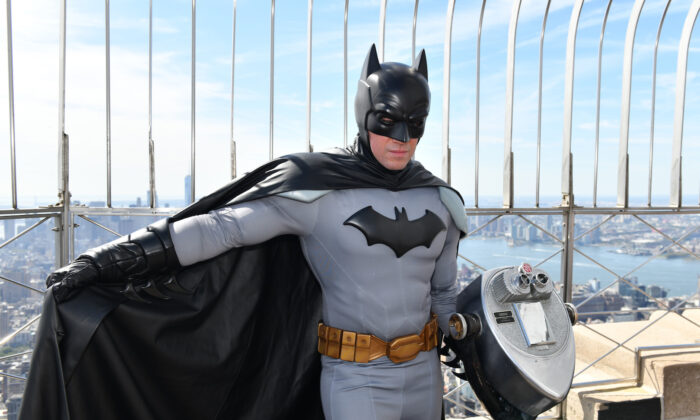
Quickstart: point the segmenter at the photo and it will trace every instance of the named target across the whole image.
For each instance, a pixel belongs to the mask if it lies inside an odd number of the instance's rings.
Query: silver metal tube
[[[572,130],[573,95],[574,85],[575,49],[578,24],[584,0],[576,0],[571,14],[568,31],[566,54],[565,73],[564,125],[563,130],[562,180],[562,193],[564,202],[569,201],[573,193],[572,188],[571,170],[572,170],[571,152]]]
[[[627,28],[623,58],[622,93],[618,166],[617,207],[628,207],[629,183],[629,157],[628,150],[630,106],[631,98],[631,86],[634,42],[636,30],[643,5],[645,0],[635,0],[630,17]]]
[[[0,245],[0,249],[1,249],[28,233],[43,223],[51,217],[45,217],[39,221],[35,223],[31,226],[25,229],[21,232],[15,235],[7,240],[1,244]],[[7,232],[6,235],[7,237]]]
[[[593,193],[593,207],[597,207],[597,194],[598,176],[599,138],[600,114],[601,75],[602,73],[602,51],[605,31],[610,9],[613,0],[609,0],[605,12],[600,34],[599,38],[598,57],[597,80],[597,90],[596,109],[595,130],[594,159],[594,170]]]
[[[474,197],[474,205],[477,209],[479,206],[479,194],[478,190],[479,184],[479,159],[480,119],[480,57],[481,37],[486,0],[482,0],[482,5],[481,5],[478,29],[477,38],[476,61],[476,71],[475,116],[475,163],[474,168],[475,172]]]
[[[41,290],[25,284],[19,282],[0,275],[0,280],[8,282],[13,284],[27,289],[40,294],[44,294],[46,292],[43,290]]]
[[[275,5],[275,0],[271,0],[270,29],[270,76],[269,85],[270,83],[269,92],[269,160],[273,160],[274,124],[274,49]]]
[[[13,67],[12,31],[11,4],[11,0],[6,0],[7,43],[8,65],[8,89],[9,111],[10,139],[10,153],[11,175],[12,208],[16,209],[18,207],[17,198],[16,160],[15,141],[15,128],[14,105],[14,90]]]
[[[4,356],[0,356],[0,361],[6,360],[20,356],[27,355],[33,353],[33,350],[27,350],[25,351],[8,355]]]
[[[110,48],[110,7],[109,0],[105,0],[105,57],[106,65],[105,70],[106,86],[105,84],[106,94],[105,98],[106,102],[105,106],[106,118],[106,167],[107,173],[106,178],[107,198],[106,203],[108,208],[112,206],[111,193],[112,182],[111,181],[111,79]]]
[[[543,49],[544,37],[549,9],[552,0],[548,0],[547,3],[543,19],[540,36],[539,51],[538,84],[538,117],[537,140],[536,174],[536,184],[535,207],[539,207],[540,201],[540,178],[541,156],[541,132],[542,110],[542,89],[543,67]]]
[[[687,14],[682,31],[681,38],[679,42],[678,55],[676,70],[676,97],[674,115],[674,130],[672,150],[671,175],[670,205],[673,207],[681,207],[682,203],[682,145],[686,88],[687,66],[690,38],[692,34],[694,24],[700,10],[700,0],[694,0]]]
[[[313,151],[310,137],[311,131],[311,109],[312,69],[312,26],[313,4],[313,0],[308,0],[308,9],[307,54],[307,92],[306,125],[306,129],[307,151],[311,152]]]
[[[196,175],[195,166],[195,160],[196,154],[195,145],[196,111],[195,107],[196,101],[196,88],[195,84],[196,78],[196,0],[192,0],[191,23],[191,107],[191,156],[190,191],[190,203],[194,202],[196,193],[195,191],[196,185],[195,179]]]
[[[152,24],[153,19],[152,6],[152,0],[149,0],[149,52],[148,75],[148,137],[149,159],[149,189],[150,193],[149,208],[156,208],[155,165],[154,141],[152,135],[152,41],[153,37]]]
[[[343,135],[344,147],[347,147],[348,113],[348,108],[347,104],[348,100],[348,91],[347,84],[348,78],[347,69],[348,65],[347,54],[347,32],[348,14],[348,10],[349,0],[345,0],[344,19],[343,55],[344,59],[343,73],[344,89],[344,126]]]
[[[41,318],[41,315],[36,315],[36,316],[29,320],[28,322],[21,326],[16,330],[1,339],[0,340],[0,346],[3,346],[18,334],[29,327],[30,326],[35,322]]]
[[[515,48],[517,32],[517,27],[521,0],[515,0],[512,5],[508,36],[508,42],[506,72],[505,115],[504,149],[503,174],[503,207],[509,208],[513,208],[513,163],[512,140],[514,82],[515,54]]]
[[[59,99],[58,103],[59,113],[58,133],[59,137],[58,187],[59,191],[59,197],[62,209],[59,225],[56,257],[58,266],[66,265],[69,261],[69,248],[72,241],[72,230],[70,212],[69,169],[69,140],[68,136],[65,132],[65,80],[66,58],[66,4],[67,0],[61,0],[60,14],[59,45]]]
[[[237,161],[236,152],[236,144],[234,134],[234,100],[235,68],[235,50],[236,28],[236,18],[237,0],[233,0],[232,45],[232,55],[231,78],[231,105],[230,128],[230,148],[231,170],[231,178],[233,179],[237,177],[236,159]]]
[[[26,381],[27,379],[26,377],[20,376],[15,375],[4,372],[0,372],[0,376],[15,379]]]
[[[647,206],[651,206],[652,184],[653,163],[655,119],[655,106],[656,86],[657,64],[657,59],[660,36],[663,25],[667,12],[672,0],[668,0],[663,12],[658,28],[657,33],[654,50],[653,66],[652,73],[652,91],[650,125],[650,143],[649,160],[648,183],[648,195]]]
[[[387,0],[381,0],[380,7],[379,35],[378,42],[379,43],[378,47],[378,55],[380,62],[384,62],[385,37],[386,16]]]
[[[442,178],[449,184],[451,180],[450,178],[451,172],[449,156],[449,118],[450,102],[451,50],[452,27],[454,12],[455,0],[449,0],[446,18],[446,25],[444,47],[444,70],[443,101],[442,107],[443,115],[443,120],[442,135],[443,139],[442,148]]]
[[[413,19],[412,34],[412,46],[411,61],[415,60],[416,55],[415,51],[416,43],[416,37],[417,17],[419,2],[419,0],[415,0]]]
[[[104,230],[113,234],[118,237],[124,236],[123,235],[109,228],[90,218],[84,215],[80,214],[77,216],[99,227]]]

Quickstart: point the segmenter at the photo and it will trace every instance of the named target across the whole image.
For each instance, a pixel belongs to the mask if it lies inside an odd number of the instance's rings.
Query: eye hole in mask
[[[380,114],[378,120],[384,125],[389,126],[393,126],[395,122],[394,118],[386,114]]]

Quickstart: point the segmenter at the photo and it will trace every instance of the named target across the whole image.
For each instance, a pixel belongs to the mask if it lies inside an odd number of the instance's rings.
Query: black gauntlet
[[[168,219],[162,219],[145,228],[106,244],[89,250],[82,254],[72,263],[53,272],[47,279],[47,287],[54,285],[53,294],[59,302],[69,299],[78,289],[92,284],[115,285],[125,285],[124,293],[131,298],[143,300],[137,292],[144,291],[157,298],[168,298],[157,287],[156,283],[162,284],[171,289],[182,292],[186,291],[177,284],[172,276],[180,267],[170,234]],[[156,282],[147,279],[159,279]]]

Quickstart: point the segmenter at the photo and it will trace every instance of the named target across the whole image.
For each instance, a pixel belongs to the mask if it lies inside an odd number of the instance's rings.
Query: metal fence
[[[545,266],[559,276],[560,290],[563,299],[572,302],[576,283],[575,267],[581,260],[607,273],[611,282],[575,303],[580,308],[621,284],[641,295],[667,314],[676,313],[698,298],[697,292],[672,303],[655,295],[629,278],[671,251],[699,261],[700,204],[689,204],[687,169],[694,167],[693,155],[683,148],[684,134],[695,141],[700,138],[695,132],[684,131],[689,61],[694,23],[700,10],[700,0],[681,2],[685,15],[677,45],[673,118],[670,152],[668,204],[652,204],[654,156],[667,143],[655,144],[657,66],[659,46],[671,0],[622,2],[617,12],[627,15],[620,74],[613,83],[620,88],[618,152],[615,175],[616,192],[614,203],[604,203],[599,194],[599,167],[607,161],[600,154],[601,104],[605,36],[610,29],[609,18],[613,2],[575,0],[557,13],[569,13],[565,49],[555,58],[563,63],[563,95],[558,106],[563,113],[556,117],[564,130],[561,139],[561,195],[557,203],[543,203],[540,192],[543,142],[543,97],[547,33],[564,36],[549,24],[552,1],[540,2],[537,67],[536,113],[534,187],[516,191],[514,110],[518,89],[516,52],[524,46],[518,43],[518,27],[523,6],[533,10],[534,2],[511,1],[505,46],[482,50],[482,31],[486,17],[504,12],[502,2],[489,11],[485,0],[469,11],[479,15],[475,36],[459,43],[471,43],[475,50],[472,80],[462,81],[475,87],[468,98],[459,97],[459,101],[473,105],[470,115],[455,112],[455,84],[451,84],[455,11],[465,6],[454,1],[397,4],[394,10],[411,8],[411,54],[415,57],[417,28],[422,24],[419,11],[445,9],[442,78],[442,117],[441,176],[453,184],[465,176],[460,169],[473,165],[473,192],[462,191],[472,198],[466,209],[472,230],[461,246],[459,260],[477,273],[491,267],[492,261],[482,262],[467,252],[470,244],[489,237],[515,242],[516,230],[527,232],[519,237],[524,246],[547,243],[547,253],[532,260],[533,265]],[[153,136],[153,1],[149,2],[148,29],[148,130],[147,137],[149,198],[143,207],[115,207],[112,199],[110,17],[110,1],[104,0],[105,55],[94,60],[105,60],[105,96],[106,198],[104,208],[71,203],[69,172],[69,135],[65,128],[66,106],[67,0],[61,0],[59,11],[58,172],[59,201],[49,207],[23,208],[18,205],[17,177],[30,175],[18,173],[16,159],[15,110],[11,0],[6,0],[9,150],[11,206],[0,210],[0,221],[24,221],[25,228],[16,234],[5,229],[5,240],[0,246],[0,252],[52,224],[51,233],[42,233],[40,240],[55,242],[55,266],[65,265],[74,258],[81,230],[89,226],[112,237],[127,233],[119,228],[139,227],[156,218],[173,214],[176,209],[157,207],[156,173],[155,144]],[[631,171],[629,148],[632,81],[642,70],[634,68],[635,36],[645,7],[650,10],[647,19],[657,21],[651,72],[643,77],[651,86],[648,109],[650,126],[646,202],[630,205],[630,177],[639,176]],[[595,102],[591,201],[583,204],[574,199],[574,157],[572,141],[576,131],[572,123],[577,106],[574,96],[575,79],[589,76],[575,72],[575,59],[595,60],[595,88],[584,92],[586,99]],[[495,54],[505,50],[503,158],[497,170],[479,163],[486,147],[483,143],[482,87],[482,53]],[[581,242],[614,223],[634,224],[663,242],[633,268],[619,269],[589,254]],[[196,199],[196,103],[197,11],[195,0],[191,4],[190,151],[190,202]],[[305,150],[313,150],[311,130],[314,34],[311,26],[316,12],[313,0],[307,0],[306,51]],[[275,62],[275,27],[282,15],[275,16],[275,0],[270,0],[269,17],[269,158],[275,157]],[[241,158],[238,153],[234,114],[237,17],[237,0],[232,3],[230,122],[230,175],[235,178]],[[473,161],[455,157],[450,133],[456,119],[473,128]],[[343,20],[343,128],[343,146],[348,144],[348,25],[350,2],[345,0]],[[594,55],[578,56],[577,41],[581,41],[579,25],[584,7],[590,7],[586,25],[600,30]],[[477,403],[460,400],[464,384],[451,378],[445,399],[471,413],[483,413]],[[484,205],[483,182],[495,173],[504,181],[499,203]],[[380,59],[384,59],[387,18],[391,13],[387,0],[378,0],[379,22],[377,45]],[[619,348],[635,352],[626,344],[644,330],[637,330],[622,340],[614,341],[614,348],[577,371],[574,386],[591,384],[576,378]],[[0,272],[0,280],[39,296],[45,292],[42,283],[16,280]],[[6,332],[0,342],[3,346],[34,324],[40,315],[32,314]],[[533,197],[534,206],[516,206],[516,193]],[[1,361],[24,357],[32,350],[23,348],[17,352],[2,356]],[[1,375],[18,382],[24,377],[7,369]],[[581,313],[595,318],[625,311]],[[686,321],[700,329],[699,323],[681,314]],[[606,383],[625,381],[631,378],[611,378]],[[591,193],[577,188],[577,196]],[[84,241],[78,245],[79,250],[90,245]],[[635,308],[632,313],[642,313],[648,309]],[[580,322],[583,328],[593,329],[587,322]],[[661,317],[643,327],[651,328]],[[666,225],[671,217],[673,230]],[[560,416],[560,410],[549,414]]]

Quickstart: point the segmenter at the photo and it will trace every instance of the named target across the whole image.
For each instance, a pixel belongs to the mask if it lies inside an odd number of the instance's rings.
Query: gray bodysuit
[[[456,256],[459,232],[447,207],[441,199],[439,188],[427,187],[394,192],[383,189],[354,189],[331,191],[312,201],[305,195],[286,194],[268,197],[224,208],[176,222],[170,227],[177,255],[182,265],[189,265],[215,256],[231,248],[256,244],[283,234],[299,235],[302,250],[322,289],[323,323],[340,329],[373,334],[386,341],[404,335],[420,333],[433,311],[437,314],[440,327],[446,332],[449,316],[455,311],[456,291]],[[436,419],[440,417],[442,381],[437,352],[422,352],[412,361],[396,364],[385,357],[366,363],[354,363],[322,356],[321,394],[324,413],[327,419]],[[357,227],[343,224],[347,219],[367,206],[390,219],[395,219],[395,209],[405,208],[409,220],[421,219],[428,210],[438,216],[445,228],[434,236],[429,247],[417,246],[398,257],[392,248],[382,243],[369,246],[365,235]]]

